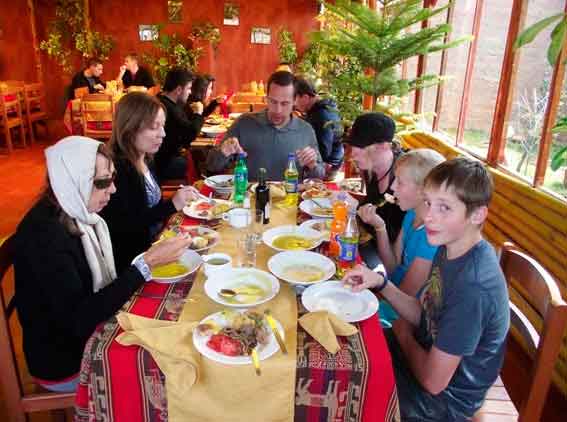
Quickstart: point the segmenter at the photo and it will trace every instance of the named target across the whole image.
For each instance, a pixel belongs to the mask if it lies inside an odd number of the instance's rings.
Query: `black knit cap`
[[[356,147],[363,148],[377,143],[392,142],[395,132],[395,122],[388,116],[379,112],[365,113],[357,117],[350,131],[350,135],[346,141],[349,144]]]

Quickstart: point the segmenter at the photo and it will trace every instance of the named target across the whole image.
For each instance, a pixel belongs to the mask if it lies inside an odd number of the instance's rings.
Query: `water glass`
[[[238,257],[237,263],[239,267],[256,267],[256,251],[257,245],[255,237],[252,233],[246,233],[241,236],[237,241]]]
[[[261,243],[262,239],[263,225],[264,212],[260,209],[251,210],[252,217],[250,227],[250,233],[254,238],[257,243]]]

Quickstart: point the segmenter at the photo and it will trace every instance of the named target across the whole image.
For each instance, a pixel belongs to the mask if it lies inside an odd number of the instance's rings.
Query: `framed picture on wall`
[[[232,3],[224,3],[224,14],[223,23],[224,25],[237,26],[239,25],[239,5]]]
[[[167,1],[168,11],[168,21],[171,23],[178,23],[182,22],[182,14],[183,4],[182,0],[169,0]]]
[[[139,25],[139,35],[140,41],[150,41],[157,40],[159,35],[158,25]]]
[[[256,44],[271,44],[271,29],[269,28],[257,27],[253,27],[251,31],[251,43]]]

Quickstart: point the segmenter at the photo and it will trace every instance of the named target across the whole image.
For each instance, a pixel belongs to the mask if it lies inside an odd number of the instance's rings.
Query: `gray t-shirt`
[[[432,273],[429,283],[425,285],[420,294],[423,309],[420,327],[415,332],[416,338],[426,349],[432,345],[449,354],[463,357],[446,389],[440,394],[446,402],[450,414],[472,416],[477,409],[481,407],[487,391],[497,378],[503,362],[505,342],[510,322],[507,286],[496,255],[491,245],[483,239],[462,256],[452,260],[446,259],[446,247],[440,247],[434,260]]]
[[[259,168],[267,168],[267,180],[282,180],[284,171],[287,165],[288,153],[311,145],[317,153],[317,165],[313,170],[301,169],[297,160],[296,165],[301,177],[323,177],[325,172],[314,131],[310,124],[297,117],[292,117],[289,123],[281,128],[277,128],[268,120],[266,110],[255,113],[247,113],[241,116],[228,130],[224,139],[231,137],[236,137],[242,147],[248,155],[247,161],[249,180],[256,180]],[[225,157],[217,147],[216,149],[210,151],[207,160],[207,169],[213,172],[223,171],[235,157]]]

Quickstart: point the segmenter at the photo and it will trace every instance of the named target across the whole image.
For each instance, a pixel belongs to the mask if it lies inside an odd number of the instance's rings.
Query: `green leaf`
[[[548,48],[547,55],[548,61],[552,67],[554,66],[561,51],[564,41],[565,34],[567,30],[567,21],[564,19],[557,25],[552,32],[551,37],[551,42]]]
[[[558,120],[552,129],[552,133],[561,133],[567,131],[567,116],[564,116]]]
[[[567,146],[564,146],[553,155],[550,167],[553,171],[557,171],[558,169],[564,165],[567,165]]]
[[[543,19],[535,23],[520,33],[514,44],[513,48],[516,49],[521,47],[532,42],[539,33],[548,26],[554,22],[564,17],[565,15],[564,13],[560,13]]]

